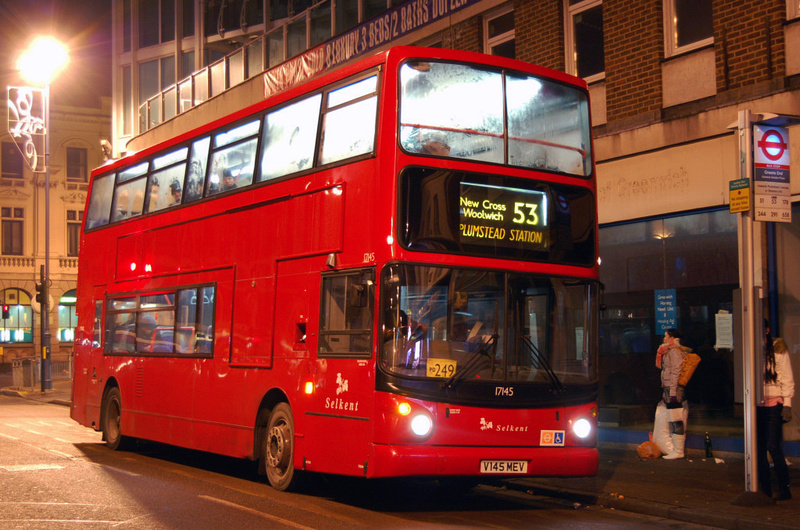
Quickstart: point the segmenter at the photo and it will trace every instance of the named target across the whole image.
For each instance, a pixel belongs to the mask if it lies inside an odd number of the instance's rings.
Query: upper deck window
[[[149,175],[148,190],[148,200],[147,211],[151,212],[180,204],[182,195],[183,182],[186,169],[186,161],[188,148],[184,147],[168,153],[153,160],[153,172]]]
[[[144,205],[145,187],[147,180],[145,177],[148,167],[148,163],[146,162],[121,171],[118,176],[118,184],[115,190],[114,201],[111,219],[112,222],[119,221],[130,217],[134,217],[142,214]]]
[[[95,179],[92,187],[92,191],[86,218],[86,228],[89,229],[106,225],[109,221],[109,206],[111,202],[114,189],[114,183],[115,173],[107,174]]]
[[[317,133],[321,100],[321,94],[317,94],[267,114],[265,118],[262,157],[261,180],[269,180],[307,169],[312,168],[315,143]]]
[[[250,185],[253,181],[260,120],[255,120],[214,135],[214,146],[215,150],[212,156],[211,165],[206,192],[209,195]]]
[[[323,137],[320,164],[323,165],[371,152],[374,148],[377,112],[377,74],[333,91],[328,94],[327,110],[323,127]]]
[[[587,94],[577,89],[521,73],[502,73],[471,65],[434,62],[409,62],[401,67],[400,137],[402,148],[411,153],[457,158],[526,167],[580,176],[590,176],[592,169],[590,147],[590,123]]]
[[[168,146],[145,159],[134,157],[133,165],[94,177],[88,209],[86,229],[91,229],[146,214],[154,213],[253,185],[331,165],[372,156],[376,146],[380,69],[374,68],[367,71],[309,93],[282,106],[268,109],[237,122],[225,125],[179,144]]]
[[[200,199],[203,195],[210,142],[210,137],[204,137],[192,143],[190,160],[188,172],[186,179],[186,189],[183,198],[184,203]]]

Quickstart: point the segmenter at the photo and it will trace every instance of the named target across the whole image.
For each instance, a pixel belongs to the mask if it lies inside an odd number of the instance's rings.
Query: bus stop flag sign
[[[790,160],[788,130],[784,128],[767,126],[756,124],[753,131],[754,189],[754,220],[758,221],[781,222],[791,222]]]

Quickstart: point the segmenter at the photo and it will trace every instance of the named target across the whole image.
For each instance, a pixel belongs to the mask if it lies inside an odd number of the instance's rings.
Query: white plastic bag
[[[658,405],[655,413],[655,417],[653,433],[653,442],[655,442],[663,454],[671,454],[673,451],[673,446],[672,439],[670,435],[669,421],[669,412],[662,400]]]

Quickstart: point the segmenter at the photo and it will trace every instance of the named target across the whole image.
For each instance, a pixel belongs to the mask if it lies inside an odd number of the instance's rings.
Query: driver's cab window
[[[350,271],[324,276],[322,280],[322,296],[320,324],[319,354],[325,356],[369,356],[371,351],[374,301],[374,269],[361,269],[356,271]]]

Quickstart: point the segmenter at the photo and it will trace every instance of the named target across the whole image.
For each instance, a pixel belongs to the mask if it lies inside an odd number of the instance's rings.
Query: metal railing
[[[40,365],[41,359],[36,357],[21,357],[12,360],[12,383],[15,388],[24,389],[39,388],[41,380],[40,376],[41,372]],[[62,361],[51,361],[50,366],[50,380],[72,379],[72,358]]]
[[[333,17],[330,0],[324,0],[293,17],[220,59],[149,98],[138,108],[139,134],[144,132],[224,92],[273,67],[318,45],[332,37]]]

